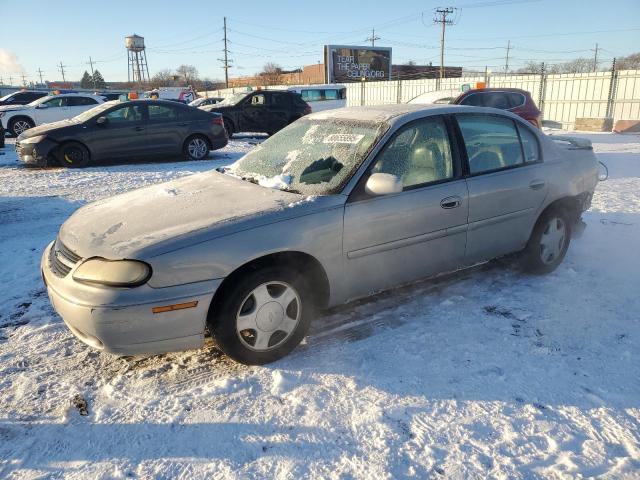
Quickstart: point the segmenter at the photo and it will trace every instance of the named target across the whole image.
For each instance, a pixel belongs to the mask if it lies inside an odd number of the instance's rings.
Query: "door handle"
[[[188,123],[181,123],[177,125],[183,127],[185,126],[187,126],[190,124]]]
[[[447,197],[441,200],[440,204],[442,208],[446,209],[450,209],[459,207],[461,204],[462,200],[460,197],[456,196],[450,196],[452,197]]]
[[[546,184],[547,183],[543,180],[532,180],[528,187],[534,190],[539,190],[543,188]]]
[[[143,131],[144,129],[144,127],[140,126],[138,126],[133,129],[136,131]]]

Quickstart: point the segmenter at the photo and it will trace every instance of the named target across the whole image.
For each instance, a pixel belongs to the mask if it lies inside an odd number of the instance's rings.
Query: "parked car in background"
[[[261,364],[276,360],[291,351],[303,339],[316,309],[333,306],[442,272],[452,271],[520,250],[522,266],[532,273],[552,272],[562,261],[570,243],[572,226],[589,206],[597,181],[597,161],[588,141],[563,137],[558,143],[514,114],[483,108],[445,105],[428,107],[407,104],[337,109],[304,117],[270,138],[228,168],[192,176],[116,196],[80,208],[62,226],[57,237],[44,251],[40,265],[52,304],[78,339],[95,348],[124,356],[201,347],[207,328],[223,351],[239,362]]]
[[[193,107],[200,108],[209,105],[213,105],[218,103],[225,99],[222,97],[210,97],[206,98],[202,97],[195,100],[194,100],[188,104]]]
[[[261,132],[272,134],[276,132],[305,115],[311,113],[311,108],[298,93],[281,90],[260,90],[251,92],[237,93],[225,98],[222,102],[201,108],[206,111],[219,113],[223,115],[224,123],[229,137],[238,132]]]
[[[503,110],[507,110],[523,118],[536,127],[541,129],[542,115],[528,91],[515,88],[483,88],[481,89],[471,89],[459,94],[452,99],[450,93],[441,97],[441,95],[448,91],[434,92],[426,92],[411,100],[409,103],[416,104],[451,103],[452,104],[495,108]]]
[[[161,87],[150,91],[144,92],[144,98],[170,100],[186,104],[190,103],[198,97],[197,93],[190,87]]]
[[[0,122],[12,135],[17,136],[30,128],[44,124],[71,118],[104,102],[102,96],[79,93],[71,93],[69,94],[47,95],[27,105],[19,106],[10,106],[0,107]]]
[[[84,167],[107,159],[134,158],[153,156],[182,155],[186,158],[196,160],[204,159],[211,150],[222,148],[228,143],[221,115],[209,113],[174,102],[159,100],[137,100],[124,102],[114,101],[104,103],[69,120],[44,125],[27,130],[18,137],[15,147],[21,161],[31,166],[45,166],[56,164],[66,167]]]
[[[303,100],[309,104],[313,112],[344,107],[346,106],[346,86],[338,84],[329,84],[325,85],[319,85],[297,86],[288,87],[287,91],[292,91],[300,94]]]
[[[5,131],[1,123],[0,124],[0,148],[3,148],[5,145]]]
[[[131,92],[121,91],[107,91],[105,92],[96,92],[95,95],[97,95],[101,96],[107,101],[119,100],[122,95],[127,95]]]
[[[48,95],[48,91],[32,90],[22,90],[3,96],[0,100],[0,106],[15,105],[25,105],[30,103],[44,96]]]

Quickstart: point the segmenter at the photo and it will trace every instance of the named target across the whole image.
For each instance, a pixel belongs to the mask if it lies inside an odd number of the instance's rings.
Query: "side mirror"
[[[108,120],[105,116],[101,116],[96,120],[96,124],[102,126],[106,126],[108,122]]]
[[[44,104],[40,104],[35,108],[40,109],[44,109],[48,108],[48,105],[43,103]]]
[[[385,195],[402,192],[403,188],[402,181],[398,176],[386,173],[373,173],[368,179],[365,185],[365,192],[369,195],[374,195],[376,196]]]

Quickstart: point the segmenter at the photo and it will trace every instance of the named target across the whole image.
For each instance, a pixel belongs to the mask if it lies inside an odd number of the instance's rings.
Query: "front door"
[[[146,135],[145,106],[138,104],[123,104],[105,112],[102,116],[106,118],[106,122],[96,125],[96,119],[88,120],[94,124],[87,126],[87,143],[91,148],[94,159],[107,159],[123,157],[132,157],[143,154],[148,147],[148,143]]]
[[[468,161],[469,217],[466,258],[468,264],[514,252],[524,248],[548,189],[545,179],[537,142],[529,128],[503,116],[482,114],[457,114],[456,118],[464,141]]]
[[[270,121],[269,107],[267,104],[266,94],[262,93],[256,93],[244,101],[241,110],[239,131],[260,132],[267,132],[269,127]]]
[[[378,155],[345,206],[343,252],[345,260],[346,298],[352,299],[440,272],[453,270],[463,262],[465,249],[468,208],[468,198],[466,182],[461,176],[460,166],[452,152],[447,126],[441,117],[428,117],[410,123],[400,128]],[[394,175],[402,180],[402,192],[379,196],[366,195],[361,185],[374,173],[385,173]]]
[[[68,118],[70,118],[70,108],[68,105],[68,97],[58,96],[51,96],[53,97],[40,104],[36,107],[35,118],[37,125],[54,122]]]

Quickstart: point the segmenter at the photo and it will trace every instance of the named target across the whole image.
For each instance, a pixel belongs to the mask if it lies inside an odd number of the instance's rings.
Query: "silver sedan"
[[[572,226],[588,206],[597,182],[596,161],[589,143],[565,137],[554,140],[508,112],[474,107],[395,105],[378,107],[347,108],[308,115],[279,132],[228,168],[145,188],[81,207],[62,225],[58,237],[44,251],[41,266],[52,304],[74,334],[88,345],[117,355],[146,354],[201,347],[207,329],[225,353],[238,361],[250,364],[264,364],[286,355],[302,340],[316,311],[433,275],[454,270],[518,251],[524,268],[533,273],[551,272],[562,262],[570,242]]]

